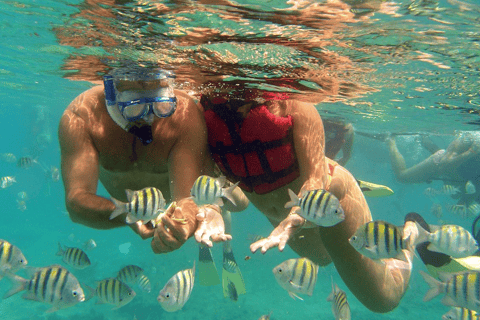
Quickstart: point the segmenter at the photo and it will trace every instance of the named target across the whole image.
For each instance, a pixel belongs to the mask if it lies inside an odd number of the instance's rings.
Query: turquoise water
[[[1,160],[0,176],[16,176],[17,183],[0,191],[2,210],[0,237],[20,247],[32,266],[43,266],[62,262],[56,254],[58,242],[70,246],[77,246],[92,238],[99,245],[88,253],[93,264],[89,271],[73,271],[81,281],[91,286],[98,280],[113,276],[123,265],[136,264],[144,268],[154,285],[150,295],[137,290],[137,297],[126,306],[114,311],[108,306],[95,304],[95,299],[52,314],[45,314],[46,305],[25,300],[19,295],[0,301],[1,319],[255,319],[272,311],[272,319],[333,319],[327,297],[331,289],[330,276],[347,292],[353,319],[403,319],[415,316],[438,320],[448,309],[437,299],[422,303],[427,286],[417,272],[426,269],[416,257],[410,287],[398,307],[388,314],[375,314],[366,309],[348,290],[332,266],[321,269],[314,294],[303,301],[292,300],[276,282],[271,271],[278,263],[297,256],[287,247],[283,253],[273,250],[264,255],[248,253],[249,235],[268,235],[272,228],[266,219],[251,206],[246,212],[233,215],[232,246],[246,283],[247,291],[236,303],[223,298],[221,287],[194,287],[191,298],[180,312],[168,314],[156,302],[158,292],[173,274],[192,265],[198,254],[196,243],[191,239],[181,249],[166,255],[153,255],[149,241],[142,241],[127,228],[106,231],[94,230],[71,222],[65,210],[63,185],[49,178],[49,168],[61,166],[56,128],[62,112],[74,97],[94,84],[109,67],[133,61],[146,65],[154,63],[176,70],[177,85],[195,96],[209,89],[208,80],[243,81],[250,85],[272,90],[288,81],[298,98],[315,102],[322,117],[349,120],[358,132],[381,133],[388,131],[399,134],[398,143],[410,166],[429,155],[420,146],[417,133],[430,134],[441,147],[446,147],[457,130],[476,131],[479,123],[480,9],[476,1],[288,1],[133,1],[25,1],[0,1],[0,116],[2,120],[0,154],[11,153],[17,157],[30,156],[40,162],[27,170],[13,163]],[[367,198],[373,217],[400,225],[406,213],[416,211],[432,222],[448,221],[470,228],[471,219],[462,219],[447,212],[439,219],[430,213],[432,202],[422,194],[426,187],[439,187],[441,183],[406,185],[395,182],[385,143],[357,134],[353,155],[346,167],[358,178],[390,186],[396,193],[389,198]],[[26,210],[21,210],[17,202],[18,192],[27,192]],[[213,250],[219,272],[222,258],[221,245],[216,245]],[[9,289],[8,281],[1,280],[0,296]],[[99,194],[108,196],[100,185]],[[253,257],[247,261],[243,259],[247,254]]]

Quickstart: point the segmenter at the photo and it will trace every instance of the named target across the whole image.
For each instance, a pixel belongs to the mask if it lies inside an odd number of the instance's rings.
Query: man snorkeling
[[[97,229],[107,229],[125,226],[125,213],[114,219],[109,218],[115,207],[113,201],[97,195],[98,180],[102,183],[110,196],[121,201],[126,201],[126,189],[135,190],[151,187],[160,189],[167,201],[175,201],[177,205],[169,207],[155,228],[152,224],[133,223],[128,225],[144,239],[153,236],[152,245],[153,252],[164,253],[178,249],[197,229],[198,207],[190,197],[190,190],[197,177],[204,173],[209,154],[206,138],[206,129],[203,114],[190,96],[173,88],[174,75],[170,72],[158,69],[136,68],[120,68],[104,77],[104,86],[96,86],[80,94],[65,110],[60,122],[58,133],[61,151],[61,169],[65,188],[66,206],[72,221]],[[204,229],[208,237],[215,241],[223,241],[228,238],[223,232],[213,233]]]

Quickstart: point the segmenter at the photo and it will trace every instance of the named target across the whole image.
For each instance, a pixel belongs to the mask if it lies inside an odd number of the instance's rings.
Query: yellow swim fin
[[[229,298],[230,296],[228,286],[233,284],[235,288],[238,295],[246,293],[245,284],[240,269],[237,264],[234,257],[233,252],[228,242],[224,243],[223,257],[222,280],[222,285],[223,289],[224,297]]]
[[[373,183],[360,180],[357,180],[358,183],[361,189],[366,196],[373,197],[383,197],[392,195],[394,192],[387,186],[376,184]]]
[[[199,276],[198,275],[200,285],[205,286],[211,286],[219,284],[220,282],[219,276],[212,255],[210,248],[207,246],[200,244],[199,247],[199,262],[198,266]]]

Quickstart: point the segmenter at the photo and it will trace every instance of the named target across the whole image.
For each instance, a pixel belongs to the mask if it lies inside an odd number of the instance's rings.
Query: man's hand
[[[261,253],[264,253],[268,250],[274,247],[278,246],[279,250],[283,251],[286,244],[290,237],[296,233],[305,223],[305,219],[298,215],[299,214],[294,213],[287,216],[273,231],[268,237],[255,242],[250,245],[250,250],[254,253],[261,247]]]
[[[136,233],[144,240],[153,236],[154,234],[154,227],[152,223],[153,222],[149,222],[145,224],[144,225],[141,221],[137,221],[137,222],[130,224],[129,225],[130,228]]]
[[[187,241],[190,236],[192,236],[196,227],[197,223],[192,212],[198,210],[198,207],[191,201],[184,201],[181,206],[177,206],[175,202],[167,208],[167,210],[157,218],[156,225],[154,232],[152,243],[151,242],[152,250],[156,253],[165,253],[173,251],[179,248]],[[190,215],[184,214],[184,212],[190,212]]]
[[[200,208],[199,213],[195,216],[199,222],[198,228],[195,232],[195,238],[197,242],[207,245],[208,247],[212,247],[213,245],[212,241],[215,242],[227,241],[232,239],[231,235],[225,235],[225,227],[223,219],[220,213],[220,209],[218,206],[208,205]]]

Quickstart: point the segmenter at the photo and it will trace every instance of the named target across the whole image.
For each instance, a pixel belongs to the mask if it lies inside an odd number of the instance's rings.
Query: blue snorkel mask
[[[116,70],[104,77],[105,96],[107,109],[113,120],[121,127],[125,130],[139,137],[144,145],[148,144],[152,141],[151,126],[155,117],[164,118],[171,116],[176,111],[176,99],[173,88],[175,76],[172,72],[158,69],[134,68]],[[136,122],[143,122],[147,124],[139,126]]]

